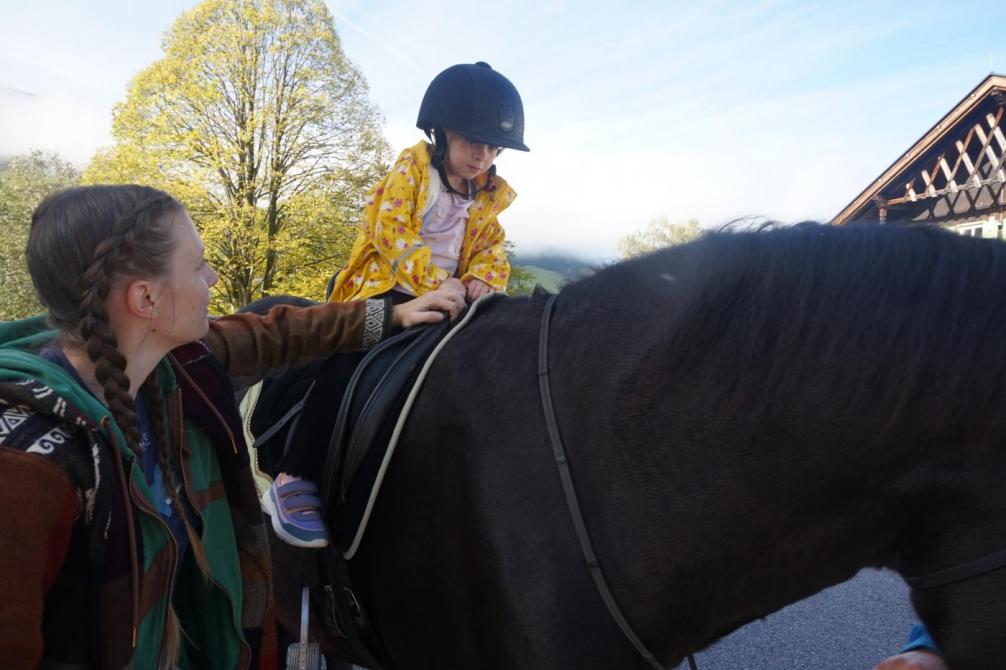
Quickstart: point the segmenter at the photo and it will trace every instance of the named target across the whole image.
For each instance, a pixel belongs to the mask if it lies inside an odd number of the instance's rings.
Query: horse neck
[[[660,317],[631,319],[632,310],[614,310],[586,300],[564,300],[560,296],[551,337],[551,380],[558,419],[576,480],[580,500],[600,556],[611,569],[613,581],[636,582],[640,601],[672,603],[656,621],[694,641],[709,641],[731,628],[848,578],[865,565],[882,565],[890,554],[898,520],[897,510],[884,501],[885,480],[896,481],[904,454],[892,449],[878,453],[876,435],[846,417],[840,402],[823,403],[801,381],[773,398],[759,396],[760,371],[667,364],[682,359],[666,349],[672,339]],[[722,588],[742,596],[724,601],[714,597]],[[825,565],[807,559],[813,555],[829,557]],[[635,556],[647,556],[646,565],[640,565]]]

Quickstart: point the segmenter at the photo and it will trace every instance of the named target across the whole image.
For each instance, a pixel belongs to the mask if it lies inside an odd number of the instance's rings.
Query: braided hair
[[[95,377],[103,389],[104,399],[131,449],[137,452],[140,438],[134,402],[129,393],[130,382],[125,373],[126,362],[110,324],[105,302],[115,279],[130,274],[156,277],[167,273],[174,245],[167,214],[181,209],[181,205],[167,194],[148,187],[130,186],[92,186],[73,188],[58,192],[45,199],[34,212],[26,252],[28,268],[39,300],[47,308],[49,324],[58,330],[64,344],[84,350],[95,366]]]
[[[41,303],[47,308],[49,323],[58,330],[63,344],[83,349],[95,366],[95,376],[103,391],[104,399],[129,448],[139,456],[141,438],[135,405],[126,373],[126,356],[121,352],[105,306],[113,281],[128,275],[158,277],[168,273],[174,244],[169,215],[183,210],[181,204],[165,192],[138,185],[73,187],[47,197],[34,212],[26,253],[29,272]],[[164,420],[165,408],[155,369],[142,387],[148,397],[157,458],[164,475],[168,495],[184,523],[197,564],[205,575],[210,574],[205,551],[179,499],[175,473],[169,462],[170,446]]]
[[[105,303],[114,280],[124,275],[159,276],[167,274],[174,245],[167,214],[181,210],[181,205],[168,194],[149,187],[129,185],[77,187],[58,192],[45,199],[34,212],[26,252],[28,269],[40,302],[47,308],[49,324],[58,330],[64,344],[84,350],[95,366],[95,376],[103,390],[105,401],[131,449],[137,450],[140,438],[134,403],[129,393],[129,380],[125,373],[127,359],[118,348],[117,338],[110,325]]]

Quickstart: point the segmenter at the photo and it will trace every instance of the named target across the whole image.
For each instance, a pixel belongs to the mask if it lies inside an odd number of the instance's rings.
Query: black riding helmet
[[[416,126],[430,136],[436,128],[453,130],[472,141],[524,151],[530,151],[523,141],[524,117],[522,102],[518,92],[511,82],[484,62],[471,64],[458,64],[448,68],[436,76],[427,89],[421,104]]]

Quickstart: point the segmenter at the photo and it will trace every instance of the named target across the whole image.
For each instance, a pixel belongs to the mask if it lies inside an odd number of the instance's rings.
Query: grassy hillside
[[[541,285],[549,290],[553,290],[552,285],[559,285],[592,275],[599,263],[595,261],[590,261],[580,257],[561,254],[544,254],[530,255],[518,254],[515,259],[516,264],[533,272]]]
[[[556,292],[566,281],[562,275],[557,272],[536,266],[532,265],[521,265],[522,268],[532,274],[537,284],[549,292]]]

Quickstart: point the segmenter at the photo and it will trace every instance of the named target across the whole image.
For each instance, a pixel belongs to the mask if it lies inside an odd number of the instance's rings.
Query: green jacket
[[[0,324],[0,533],[5,545],[20,550],[0,552],[0,656],[9,667],[36,667],[42,660],[84,668],[155,668],[163,648],[169,593],[185,634],[181,667],[204,668],[276,667],[277,655],[267,538],[234,399],[232,381],[249,382],[336,349],[359,349],[386,333],[391,315],[382,302],[369,301],[352,305],[328,304],[302,311],[279,307],[264,318],[246,314],[215,320],[206,339],[174,350],[157,368],[167,416],[172,462],[181,470],[182,493],[200,520],[201,538],[211,568],[206,581],[188,550],[180,566],[174,539],[156,511],[139,462],[106,408],[61,367],[35,354],[54,339],[40,318]]]

